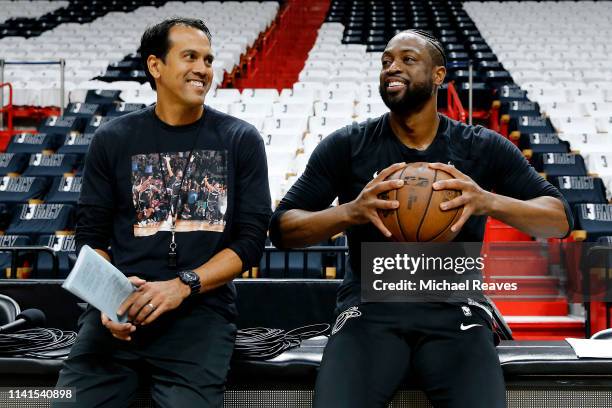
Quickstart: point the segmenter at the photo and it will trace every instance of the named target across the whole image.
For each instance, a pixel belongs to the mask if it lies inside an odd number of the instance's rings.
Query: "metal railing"
[[[4,83],[4,71],[6,65],[59,65],[60,69],[60,111],[62,115],[64,110],[65,104],[65,67],[66,63],[64,58],[54,61],[7,61],[3,59],[0,59],[0,84]],[[4,92],[0,92],[0,108],[4,107]],[[0,114],[0,128],[4,127],[3,126],[3,118]]]
[[[0,131],[3,127],[4,117],[4,113],[7,113],[8,130],[12,136],[13,132],[13,89],[11,83],[5,83],[0,80]],[[8,88],[9,92],[8,98],[9,100],[8,104],[5,107],[4,102],[4,87]]]

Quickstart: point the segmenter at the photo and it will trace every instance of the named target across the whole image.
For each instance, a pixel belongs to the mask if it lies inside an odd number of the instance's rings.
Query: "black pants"
[[[475,306],[438,303],[365,303],[348,309],[337,318],[334,331],[326,346],[316,384],[314,402],[314,408],[371,408],[386,407],[401,383],[409,373],[417,378],[434,407],[471,408],[506,408],[505,389],[503,375],[495,347],[490,318],[486,312]]]
[[[179,309],[165,314],[148,327],[140,327],[133,333],[131,343],[115,339],[100,322],[100,312],[90,306],[79,319],[79,333],[75,344],[60,373],[57,387],[76,387],[76,403],[54,404],[53,407],[127,407],[141,384],[149,384],[152,398],[157,406],[186,408],[195,407],[222,407],[224,387],[234,345],[236,329],[234,324],[218,313],[203,305],[182,305]]]

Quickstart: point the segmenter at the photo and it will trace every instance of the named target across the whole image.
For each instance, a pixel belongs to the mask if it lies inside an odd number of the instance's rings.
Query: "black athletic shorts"
[[[314,400],[314,408],[385,408],[408,374],[416,379],[434,407],[471,408],[504,408],[506,404],[504,379],[494,342],[491,317],[477,305],[442,303],[365,303],[348,309],[339,315],[324,352],[323,359],[317,379]]]

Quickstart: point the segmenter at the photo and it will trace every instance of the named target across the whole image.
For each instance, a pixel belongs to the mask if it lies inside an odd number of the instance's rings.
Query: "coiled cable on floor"
[[[44,358],[48,359],[61,357],[69,355],[69,347],[73,345],[76,339],[76,333],[71,331],[63,331],[58,329],[46,328],[38,328],[34,329],[29,329],[7,334],[0,333],[0,357],[17,356],[35,358]]]
[[[300,346],[303,340],[326,334],[330,328],[330,324],[313,324],[286,331],[281,329],[259,328],[245,328],[237,331],[235,350],[235,356],[240,359],[251,360],[266,360],[271,359],[290,349]],[[17,331],[9,334],[0,334],[0,357],[23,357],[49,359],[67,356],[76,339],[76,333],[71,331],[63,331],[58,329],[42,328]]]
[[[241,329],[237,331],[235,350],[235,357],[247,360],[266,360],[274,358],[288,350],[299,346],[303,340],[326,334],[330,328],[330,324],[312,324],[287,331],[280,329],[261,328],[263,327]]]

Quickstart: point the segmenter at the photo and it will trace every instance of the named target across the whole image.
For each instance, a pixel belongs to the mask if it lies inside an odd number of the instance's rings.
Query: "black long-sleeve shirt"
[[[176,277],[176,271],[199,267],[222,249],[229,248],[239,256],[245,269],[258,264],[262,254],[271,210],[265,151],[262,138],[252,125],[207,107],[201,120],[185,126],[170,126],[161,121],[151,107],[121,117],[105,124],[97,131],[87,156],[77,214],[76,242],[79,250],[84,244],[106,251],[110,246],[114,264],[128,276],[135,275],[148,280],[168,280]],[[217,307],[231,315],[235,313],[233,284],[229,283],[201,296],[201,301]],[[168,266],[171,218],[178,208],[176,235],[178,263],[176,270]],[[218,196],[216,206],[202,198],[213,188]]]
[[[523,200],[527,200],[542,196],[556,197],[563,202],[571,232],[573,220],[569,206],[560,193],[534,170],[516,147],[501,135],[480,126],[469,126],[441,115],[437,135],[427,149],[421,151],[409,148],[400,142],[390,127],[388,113],[378,118],[341,128],[324,139],[313,152],[304,172],[281,201],[271,219],[270,238],[277,247],[283,247],[279,221],[282,214],[291,209],[301,209],[309,211],[319,211],[328,207],[337,196],[340,204],[354,200],[376,173],[397,162],[432,162],[451,163],[459,170],[470,177],[481,187],[489,191]],[[349,262],[343,285],[338,294],[338,308],[342,310],[359,302],[361,274],[360,265],[361,242],[383,242],[387,240],[372,223],[348,227]],[[471,216],[454,241],[461,242],[483,242],[486,216]]]

